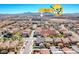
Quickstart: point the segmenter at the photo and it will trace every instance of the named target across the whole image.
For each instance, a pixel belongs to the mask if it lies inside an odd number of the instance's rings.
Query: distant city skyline
[[[39,9],[42,8],[50,8],[50,5],[54,6],[53,5],[55,4],[0,4],[0,14],[11,14],[22,13],[33,12],[31,13],[39,12]],[[64,13],[79,13],[79,4],[61,4],[64,9]]]

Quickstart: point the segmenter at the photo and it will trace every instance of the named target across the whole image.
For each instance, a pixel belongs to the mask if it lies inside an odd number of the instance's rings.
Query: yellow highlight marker
[[[41,12],[52,12],[54,10],[51,8],[42,8],[38,10]]]
[[[63,7],[59,4],[56,4],[50,8],[42,8],[38,10],[43,13],[46,12],[51,12],[55,14],[56,16],[60,16],[63,12],[64,11]]]

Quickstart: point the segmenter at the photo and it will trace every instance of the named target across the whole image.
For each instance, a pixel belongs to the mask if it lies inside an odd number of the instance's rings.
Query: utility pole
[[[43,12],[42,11],[40,15],[41,17],[41,24],[43,21],[43,19],[42,19],[44,15],[43,16]]]

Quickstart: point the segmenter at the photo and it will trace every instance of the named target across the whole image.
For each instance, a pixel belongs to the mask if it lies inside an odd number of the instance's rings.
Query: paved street
[[[25,46],[25,48],[23,52],[23,54],[29,54],[31,52],[32,48],[33,47],[31,47],[33,42],[31,41],[33,40],[28,40],[28,42]]]
[[[25,39],[27,43],[25,44],[24,45],[24,49],[22,53],[23,54],[31,54],[32,51],[33,41],[36,39],[34,38],[33,37],[35,30],[33,30],[29,38],[25,38]]]

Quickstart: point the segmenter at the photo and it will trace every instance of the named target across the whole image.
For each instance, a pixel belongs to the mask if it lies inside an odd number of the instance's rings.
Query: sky
[[[0,4],[0,14],[11,14],[22,13],[31,12],[36,13],[34,12],[39,12],[39,9],[42,8],[49,8],[51,6],[49,5],[53,5],[55,4]],[[64,9],[64,13],[79,13],[79,4],[61,4]]]

